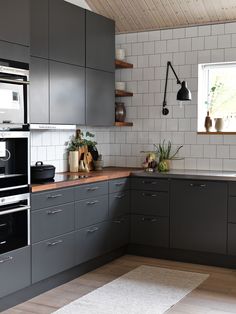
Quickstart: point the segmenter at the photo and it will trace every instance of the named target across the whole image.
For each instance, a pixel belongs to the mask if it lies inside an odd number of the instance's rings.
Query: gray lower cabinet
[[[39,210],[33,211],[31,214],[31,227],[32,243],[34,243],[54,237],[58,236],[62,234],[67,233],[74,231],[75,225],[75,207],[74,203],[68,203],[66,204]]]
[[[130,193],[129,191],[126,191],[122,192],[109,194],[109,218],[113,219],[113,218],[121,216],[127,214],[129,214],[130,210]]]
[[[172,248],[215,253],[226,254],[227,250],[227,183],[221,182],[189,180],[173,180],[171,184],[171,227],[171,246]]]
[[[32,245],[32,283],[34,283],[54,275],[72,267],[75,266],[75,232],[74,232],[57,237],[49,239]]]
[[[89,184],[81,185],[77,187],[75,187],[75,200],[81,200],[91,198],[95,198],[102,195],[107,195],[108,193],[108,182],[106,181],[102,181],[104,182],[100,182]]]
[[[20,249],[4,254],[0,255],[0,298],[5,296],[18,290],[25,288],[31,284],[31,264],[30,247],[26,247],[21,249]]]
[[[169,180],[165,179],[160,179],[144,177],[142,178],[131,178],[131,188],[135,190],[155,191],[164,192],[168,192],[169,190]]]
[[[162,247],[169,248],[169,217],[148,216],[144,215],[131,215],[131,222],[130,241],[132,244],[136,244],[157,247]]]
[[[110,229],[110,222],[102,222],[102,223],[90,226],[82,229],[76,232],[76,264],[80,264],[100,256],[108,252],[110,248],[110,237],[109,233]]]
[[[236,224],[229,223],[228,226],[228,254],[231,255],[236,256]]]
[[[26,63],[30,63],[30,51],[29,47],[28,47],[21,45],[16,44],[3,41],[0,41],[0,59],[2,59],[21,62]]]
[[[130,229],[130,216],[128,215],[124,215],[113,219],[112,220],[110,224],[111,228],[110,233],[111,245],[110,249],[113,250],[117,249],[126,245],[129,243]]]
[[[50,104],[50,123],[59,124],[85,124],[85,68],[64,63],[50,61]]]
[[[105,196],[99,196],[95,198],[92,198],[80,201],[75,203],[76,213],[76,227],[79,229],[101,222],[102,222],[108,219],[108,195],[103,195]]]
[[[48,60],[40,58],[31,57],[30,62],[30,113],[30,123],[49,123],[49,68],[49,64]]]
[[[228,209],[228,221],[232,223],[236,223],[236,196],[231,196],[230,198],[229,196]]]
[[[109,183],[109,193],[121,193],[130,189],[130,179],[128,178],[119,178],[121,179],[110,180]]]
[[[107,72],[90,69],[86,68],[86,124],[90,126],[110,126],[114,125],[115,119],[115,91],[115,74]]]

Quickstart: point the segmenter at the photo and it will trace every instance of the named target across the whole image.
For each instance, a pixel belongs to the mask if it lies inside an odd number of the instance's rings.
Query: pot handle
[[[43,162],[41,161],[37,161],[35,164],[35,166],[43,166]]]

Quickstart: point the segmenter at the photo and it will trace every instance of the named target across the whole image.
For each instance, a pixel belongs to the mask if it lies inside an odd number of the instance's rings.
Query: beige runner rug
[[[143,265],[133,270],[111,282],[103,286],[67,305],[55,312],[57,314],[159,314],[163,313],[173,306],[210,276],[205,274],[182,271],[168,269],[164,268],[147,266]]]

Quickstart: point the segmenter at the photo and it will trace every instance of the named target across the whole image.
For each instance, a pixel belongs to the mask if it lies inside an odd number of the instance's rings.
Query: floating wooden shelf
[[[133,64],[125,62],[126,61],[116,60],[115,61],[115,67],[118,69],[124,69],[133,68]]]
[[[132,97],[133,95],[133,93],[131,92],[120,90],[115,90],[115,96],[118,97]]]
[[[115,122],[115,126],[123,127],[128,126],[133,126],[133,123],[131,122]]]
[[[197,132],[197,134],[202,135],[236,135],[236,132],[206,132],[202,131],[204,132]]]

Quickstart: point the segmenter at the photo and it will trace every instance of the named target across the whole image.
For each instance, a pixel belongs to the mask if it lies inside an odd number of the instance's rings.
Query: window
[[[206,131],[204,125],[206,116],[208,111],[212,121],[212,126],[209,132],[215,132],[219,131],[228,132],[236,132],[236,62],[230,63],[199,64],[198,89],[198,132]]]

